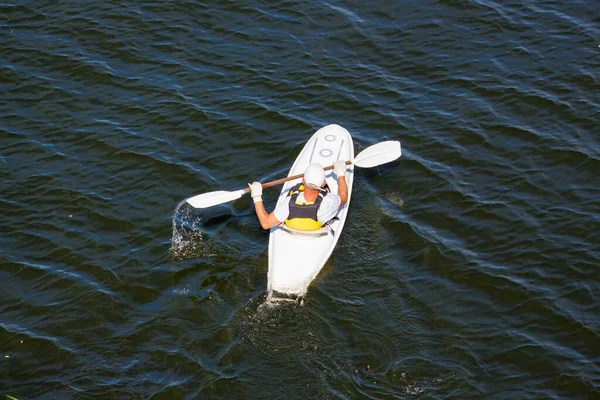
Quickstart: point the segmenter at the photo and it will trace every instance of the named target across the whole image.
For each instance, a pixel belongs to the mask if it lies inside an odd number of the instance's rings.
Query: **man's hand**
[[[261,202],[262,200],[262,186],[260,182],[256,181],[251,184],[250,183],[248,184],[251,190],[251,196],[253,199],[254,203]]]
[[[337,177],[345,177],[346,168],[346,164],[344,160],[339,160],[333,163],[333,170]]]

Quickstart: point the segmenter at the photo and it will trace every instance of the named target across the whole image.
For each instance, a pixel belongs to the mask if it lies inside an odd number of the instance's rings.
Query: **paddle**
[[[401,145],[399,141],[385,141],[371,146],[361,152],[355,157],[353,161],[346,161],[347,166],[353,163],[356,166],[362,168],[370,168],[387,163],[395,160],[401,156]],[[206,208],[232,201],[237,199],[246,193],[250,192],[250,188],[247,188],[234,191],[218,191],[210,192],[194,196],[185,200],[195,208]],[[261,184],[264,189],[270,187],[303,177],[303,174],[299,174]],[[324,170],[329,170],[333,169],[333,165],[324,168]]]

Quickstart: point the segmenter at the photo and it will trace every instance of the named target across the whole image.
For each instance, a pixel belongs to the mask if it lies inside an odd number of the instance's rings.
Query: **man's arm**
[[[251,190],[251,195],[253,199],[257,216],[263,229],[269,229],[281,223],[275,216],[274,212],[270,213],[270,214],[266,212],[262,199],[262,185],[258,182],[253,182],[252,184],[248,184]]]
[[[344,205],[347,201],[348,197],[348,188],[345,177],[346,165],[344,161],[340,160],[334,163],[334,173],[338,176],[337,182],[338,184],[337,195],[341,198],[340,207]]]
[[[340,205],[340,207],[344,205],[347,201],[348,197],[348,187],[345,178],[345,176],[341,175],[343,176],[339,176],[337,181],[338,183],[338,188],[337,193],[341,200]]]
[[[254,203],[257,216],[263,229],[269,229],[275,226],[280,224],[281,222],[275,217],[274,212],[269,213],[265,210],[264,205],[262,201],[257,201],[259,202]]]

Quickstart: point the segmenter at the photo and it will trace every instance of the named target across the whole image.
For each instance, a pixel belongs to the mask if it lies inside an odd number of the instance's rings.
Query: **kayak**
[[[330,221],[327,226],[315,231],[298,231],[283,224],[270,229],[269,235],[267,296],[269,300],[297,300],[301,304],[310,284],[316,277],[331,255],[339,239],[346,220],[352,192],[355,167],[364,168],[371,168],[397,160],[401,155],[401,145],[399,141],[385,141],[370,146],[363,150],[355,157],[352,139],[348,131],[338,125],[329,125],[317,131],[308,141],[296,159],[287,177],[262,184],[263,189],[284,183],[276,205],[281,204],[286,198],[291,188],[302,181],[302,177],[308,165],[312,163],[320,163],[326,171],[326,181],[332,193],[338,193],[337,177],[332,170],[334,162],[340,160],[347,161],[345,175],[348,188],[348,198],[346,204],[339,208],[337,217]],[[250,187],[232,191],[222,190],[199,194],[186,199],[187,203],[197,209],[204,209],[235,200],[250,192]]]
[[[298,231],[282,225],[271,228],[269,236],[268,267],[268,279],[267,290],[269,299],[281,299],[290,298],[300,300],[305,296],[309,286],[321,270],[331,255],[338,241],[348,214],[354,175],[354,164],[349,164],[346,170],[346,180],[348,187],[348,201],[340,209],[337,216],[328,226],[316,231]],[[324,167],[331,166],[336,160],[354,160],[354,150],[352,138],[348,131],[339,125],[328,125],[318,130],[308,141],[298,156],[289,172],[288,177],[304,173],[306,167],[312,163],[319,163]],[[287,196],[291,187],[301,182],[301,177],[286,183],[281,190],[277,203],[278,206]],[[337,177],[330,169],[326,174],[326,181],[332,193],[337,193]]]

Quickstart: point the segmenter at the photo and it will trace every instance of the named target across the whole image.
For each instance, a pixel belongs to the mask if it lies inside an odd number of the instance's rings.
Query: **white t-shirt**
[[[320,223],[324,224],[337,215],[340,206],[341,200],[339,196],[329,192],[323,199],[317,212],[317,218]],[[285,221],[289,215],[289,203],[292,196],[288,196],[274,209],[274,216],[281,222]],[[304,193],[300,192],[296,200],[300,202],[305,202]]]

